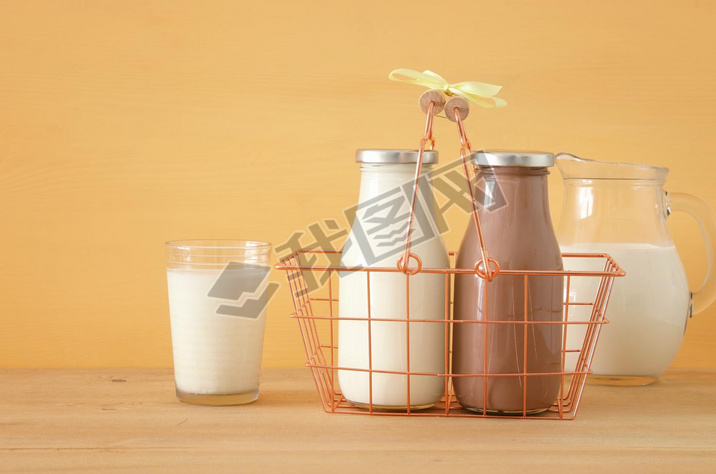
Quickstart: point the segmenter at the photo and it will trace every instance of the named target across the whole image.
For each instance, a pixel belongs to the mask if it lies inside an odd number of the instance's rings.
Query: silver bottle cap
[[[413,164],[417,163],[418,157],[418,150],[384,149],[361,149],[356,151],[356,156],[355,161],[359,163],[380,164]],[[438,163],[438,152],[434,150],[425,150],[423,154],[423,164],[434,164]]]
[[[554,164],[554,157],[553,153],[541,152],[498,151],[480,150],[471,154],[470,158],[473,164],[480,166],[493,166],[497,167],[504,166],[535,167],[552,167]]]

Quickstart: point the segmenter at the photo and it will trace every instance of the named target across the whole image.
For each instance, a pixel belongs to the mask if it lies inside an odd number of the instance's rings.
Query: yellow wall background
[[[474,109],[466,124],[476,147],[566,151],[586,157],[671,167],[668,189],[693,193],[716,207],[716,2],[440,1],[370,2],[281,1],[0,1],[0,367],[170,366],[171,351],[162,244],[165,240],[187,238],[247,238],[282,243],[294,232],[324,217],[337,217],[358,198],[359,173],[352,156],[358,147],[416,147],[423,119],[415,104],[420,88],[387,81],[388,72],[397,67],[436,70],[451,81],[476,80],[503,85],[509,107],[500,110]],[[285,283],[269,309],[264,366],[300,366],[303,352],[295,322],[288,319],[290,300]],[[693,319],[674,366],[716,366],[716,305]],[[705,274],[704,252],[695,223],[677,214],[671,218],[674,237],[694,287]],[[458,148],[453,124],[438,120],[436,132],[443,162],[455,158]],[[559,217],[562,185],[556,171],[550,179],[555,222]],[[456,213],[447,244],[456,249],[467,219]],[[283,275],[274,271],[273,280],[283,282]]]

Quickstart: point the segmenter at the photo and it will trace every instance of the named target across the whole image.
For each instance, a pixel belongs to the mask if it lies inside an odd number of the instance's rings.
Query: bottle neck
[[[366,164],[361,164],[361,174],[360,203],[375,199],[388,201],[402,196],[407,198],[408,206],[412,197],[416,167],[415,163],[397,164]],[[428,164],[423,164],[420,178],[419,195],[421,199],[425,200],[426,204],[433,205],[433,199],[432,184],[429,178],[432,171],[432,166]]]
[[[475,199],[483,211],[493,212],[511,206],[518,206],[536,215],[549,214],[548,187],[548,169],[544,167],[535,168],[514,166],[494,167],[481,167],[476,168],[475,185]]]
[[[415,164],[389,164],[385,165],[365,164],[361,166],[361,182],[359,203],[348,217],[353,221],[350,238],[355,248],[360,250],[365,257],[363,264],[376,265],[380,262],[388,266],[393,266],[403,251],[407,241],[414,187]],[[420,255],[424,265],[448,265],[436,256],[446,255],[436,216],[432,187],[429,177],[431,169],[430,165],[423,165],[423,171],[419,180],[418,198],[414,207],[415,217],[411,233],[412,251]]]

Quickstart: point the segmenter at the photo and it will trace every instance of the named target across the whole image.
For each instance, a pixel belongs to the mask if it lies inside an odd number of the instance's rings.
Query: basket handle
[[[411,253],[411,241],[415,215],[415,210],[418,197],[419,181],[422,169],[423,157],[426,146],[429,144],[429,150],[433,149],[435,144],[432,133],[434,113],[440,106],[438,97],[429,98],[424,110],[427,115],[423,137],[420,141],[413,186],[410,217],[409,217],[405,248],[403,255],[399,259],[397,265],[400,272],[413,274],[420,270],[421,264],[416,269],[417,271],[409,269],[409,260],[412,256],[416,261],[420,261],[417,255]],[[421,110],[424,104],[423,97],[428,97],[427,94],[434,91],[429,90],[421,96]]]
[[[440,90],[429,90],[422,95],[419,102],[421,110],[426,113],[426,121],[423,137],[420,141],[413,186],[410,217],[409,217],[404,254],[399,258],[397,266],[400,271],[406,274],[414,274],[420,271],[422,266],[418,256],[411,253],[412,235],[415,217],[415,210],[418,197],[419,181],[422,170],[424,150],[429,143],[429,150],[433,149],[435,143],[432,132],[434,115],[440,112],[444,105],[447,118],[457,123],[461,146],[460,152],[463,168],[472,205],[472,215],[482,255],[482,259],[475,265],[474,270],[477,275],[489,282],[499,273],[499,265],[496,260],[489,257],[485,244],[468,165],[467,160],[471,152],[470,142],[467,137],[463,121],[469,111],[469,106],[466,100],[458,96],[454,96],[445,103]],[[409,260],[412,256],[419,265],[414,269],[409,269]]]
[[[478,261],[474,268],[476,274],[489,282],[498,274],[500,267],[496,260],[489,257],[486,247],[479,217],[477,203],[472,185],[474,177],[471,178],[467,161],[472,152],[470,142],[467,136],[463,120],[467,115],[469,108],[468,102],[459,96],[455,96],[446,103],[446,115],[449,120],[456,122],[461,143],[460,154],[472,206],[472,216],[482,256],[482,260]]]

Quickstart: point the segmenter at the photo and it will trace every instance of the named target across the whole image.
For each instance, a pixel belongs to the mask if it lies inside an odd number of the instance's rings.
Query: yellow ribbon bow
[[[434,72],[427,70],[421,72],[409,69],[402,68],[393,70],[389,75],[389,79],[396,81],[414,84],[426,87],[432,89],[439,89],[449,96],[454,95],[462,97],[483,107],[491,108],[507,106],[507,102],[501,98],[493,97],[501,90],[501,86],[471,81],[460,82],[455,84],[450,84],[443,78]]]

